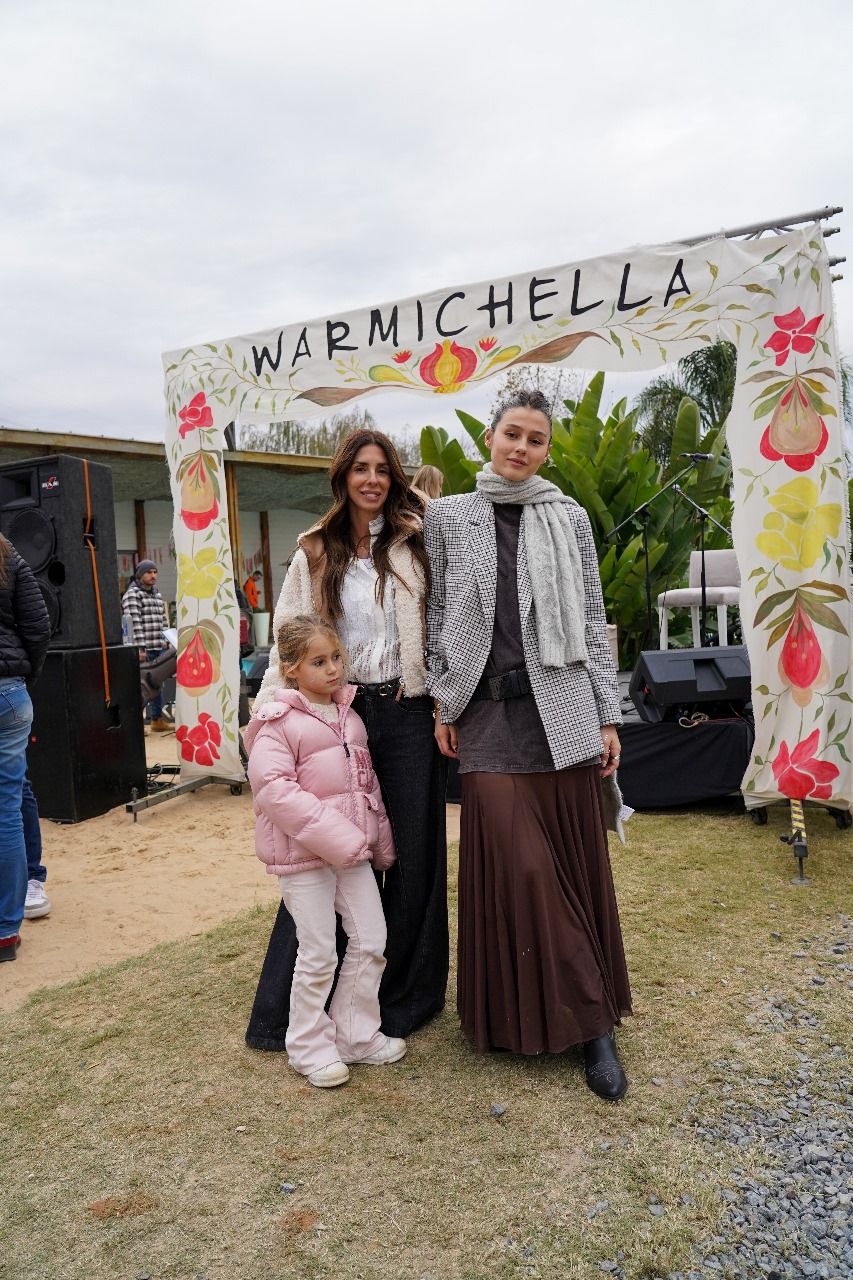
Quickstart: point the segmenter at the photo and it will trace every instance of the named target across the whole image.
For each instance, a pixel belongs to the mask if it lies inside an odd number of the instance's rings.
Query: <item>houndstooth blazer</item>
[[[497,559],[494,507],[490,500],[478,492],[431,500],[426,513],[424,535],[432,576],[432,589],[427,602],[427,682],[433,697],[441,703],[443,723],[454,723],[466,708],[482,675],[491,649],[496,605]],[[525,662],[555,766],[558,770],[597,756],[601,750],[600,726],[622,724],[617,676],[606,637],[604,608],[597,560],[588,514],[576,503],[565,507],[573,523],[581,558],[584,579],[588,665],[578,663],[562,668],[544,668],[540,659],[531,586],[522,531],[518,553],[518,590]]]

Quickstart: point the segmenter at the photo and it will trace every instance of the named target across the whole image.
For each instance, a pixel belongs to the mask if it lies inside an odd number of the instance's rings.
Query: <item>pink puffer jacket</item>
[[[328,865],[344,869],[370,859],[377,870],[385,870],[395,862],[392,833],[370,757],[365,726],[351,706],[356,687],[349,684],[333,695],[338,708],[339,723],[335,725],[324,719],[297,690],[282,689],[253,716],[243,735],[249,757],[248,774],[253,793],[256,818],[256,852],[272,875],[279,876]]]

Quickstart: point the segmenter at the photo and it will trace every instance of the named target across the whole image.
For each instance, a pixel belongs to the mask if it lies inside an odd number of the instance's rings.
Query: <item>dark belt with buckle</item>
[[[399,677],[389,681],[377,683],[368,683],[350,682],[355,685],[356,691],[356,696],[360,695],[384,697],[395,697],[400,689],[401,681]]]
[[[481,681],[472,697],[476,700],[486,700],[501,701],[526,695],[532,693],[532,687],[529,675],[526,668],[519,668]]]

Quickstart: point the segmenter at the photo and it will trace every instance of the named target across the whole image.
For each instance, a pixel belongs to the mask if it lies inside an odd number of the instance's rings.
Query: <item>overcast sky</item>
[[[164,430],[160,352],[460,283],[836,204],[847,205],[832,252],[853,248],[853,101],[850,90],[853,8],[848,0],[689,4],[616,0],[605,6],[562,0],[434,0],[419,4],[245,0],[239,5],[150,0],[128,5],[90,0],[0,3],[0,120],[3,235],[0,262],[0,425],[158,439]],[[370,410],[388,428],[448,423],[454,406],[388,392],[371,395]],[[845,280],[835,286],[842,352],[853,353],[853,252]],[[475,413],[492,399],[489,386],[455,402]]]

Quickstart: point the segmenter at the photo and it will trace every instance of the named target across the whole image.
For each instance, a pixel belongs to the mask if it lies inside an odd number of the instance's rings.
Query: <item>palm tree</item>
[[[637,397],[638,428],[646,447],[660,463],[665,464],[670,455],[671,441],[678,409],[684,396],[690,396],[698,405],[703,433],[722,425],[730,412],[736,379],[736,348],[731,342],[721,341],[696,350],[679,361],[673,374],[664,374],[650,382]]]

